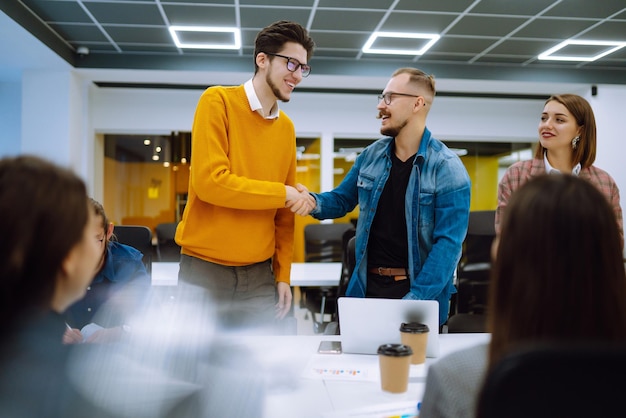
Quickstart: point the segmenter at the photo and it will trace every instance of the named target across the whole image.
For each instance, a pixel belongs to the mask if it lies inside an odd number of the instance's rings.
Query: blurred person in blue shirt
[[[116,241],[113,233],[114,225],[108,219],[102,205],[91,198],[91,205],[95,215],[92,224],[93,237],[97,242],[102,252],[97,273],[87,290],[85,297],[73,304],[66,312],[67,322],[72,329],[68,329],[64,336],[64,343],[91,342],[109,342],[118,340],[126,332],[130,331],[128,319],[146,299],[150,290],[151,280],[142,259],[143,255],[139,250]]]

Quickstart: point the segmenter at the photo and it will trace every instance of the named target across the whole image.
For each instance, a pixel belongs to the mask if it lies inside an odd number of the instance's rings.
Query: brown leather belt
[[[407,269],[401,268],[377,267],[369,269],[369,273],[376,274],[382,276],[386,276],[393,277],[394,281],[399,281],[406,280],[408,277]]]

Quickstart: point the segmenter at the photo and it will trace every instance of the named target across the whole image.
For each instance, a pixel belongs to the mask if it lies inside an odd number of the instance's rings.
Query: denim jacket
[[[115,304],[110,305],[115,308],[107,312],[106,318],[108,322],[102,322],[98,325],[109,326],[121,325],[130,313],[129,311],[137,307],[149,293],[151,283],[151,279],[142,260],[143,254],[133,247],[114,241],[108,241],[107,254],[104,264],[92,281],[84,297],[69,307],[65,312],[67,323],[76,328],[81,328],[94,320],[94,318],[101,308],[117,294],[124,295],[124,304],[121,299]],[[103,315],[99,315],[99,320],[103,320]]]
[[[471,184],[468,174],[460,159],[441,142],[432,137],[429,130],[425,129],[413,166],[406,192],[405,207],[409,250],[408,255],[411,290],[403,299],[438,300],[441,324],[445,323],[448,316],[450,296],[456,292],[453,282],[454,273],[461,255],[462,243],[466,235],[469,215]],[[367,278],[367,249],[370,230],[379,200],[391,170],[391,155],[393,138],[385,137],[368,146],[357,158],[353,166],[340,185],[330,192],[312,193],[318,203],[310,215],[317,219],[338,218],[353,210],[358,203],[360,209],[356,233],[356,265],[345,296],[365,298]]]

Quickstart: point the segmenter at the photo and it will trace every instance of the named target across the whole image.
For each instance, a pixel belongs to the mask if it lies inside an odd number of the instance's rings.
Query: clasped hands
[[[290,208],[291,211],[301,216],[307,216],[316,206],[316,201],[314,197],[310,195],[308,189],[302,184],[298,183],[295,187],[287,185],[285,185],[286,191],[286,198],[285,207]]]

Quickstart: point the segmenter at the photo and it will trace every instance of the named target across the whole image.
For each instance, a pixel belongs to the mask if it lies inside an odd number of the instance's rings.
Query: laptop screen
[[[343,352],[357,354],[376,354],[379,346],[388,343],[401,343],[400,330],[401,323],[416,322],[426,324],[430,330],[428,338],[426,357],[437,357],[439,353],[439,307],[437,301],[429,300],[416,300],[342,297],[338,299],[338,311],[340,332]]]

